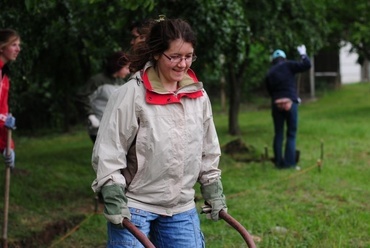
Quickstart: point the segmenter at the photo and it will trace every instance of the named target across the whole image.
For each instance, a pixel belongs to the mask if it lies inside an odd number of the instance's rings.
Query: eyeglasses
[[[183,60],[185,60],[186,63],[188,63],[196,61],[197,57],[196,55],[188,55],[184,57],[183,57],[179,55],[177,55],[169,56],[164,53],[161,53],[169,60],[170,60],[171,63],[177,64],[181,62]]]

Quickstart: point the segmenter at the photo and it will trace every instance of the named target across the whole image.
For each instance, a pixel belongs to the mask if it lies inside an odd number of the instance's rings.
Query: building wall
[[[358,55],[355,53],[350,53],[351,44],[347,44],[347,45],[341,48],[340,51],[340,66],[341,80],[342,84],[354,83],[362,81],[361,80],[361,68],[360,64],[357,63]]]

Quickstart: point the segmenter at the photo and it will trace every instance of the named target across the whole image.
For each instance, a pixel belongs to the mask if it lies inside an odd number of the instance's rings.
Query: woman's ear
[[[159,59],[159,55],[155,55],[155,56],[152,57],[157,61]]]

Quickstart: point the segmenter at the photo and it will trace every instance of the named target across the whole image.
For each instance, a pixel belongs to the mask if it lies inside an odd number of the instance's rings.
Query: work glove
[[[10,155],[7,155],[7,149],[4,149],[3,155],[6,166],[8,166],[13,169],[15,166],[15,153],[13,149],[10,149]]]
[[[201,192],[203,197],[205,201],[205,206],[202,207],[202,212],[200,213],[205,213],[207,218],[209,218],[215,221],[219,221],[219,213],[222,209],[223,210],[227,212],[227,209],[225,197],[223,193],[223,188],[222,184],[220,180],[219,180],[207,185],[202,185],[201,188]]]
[[[14,130],[15,128],[16,130],[15,123],[15,119],[16,121],[15,117],[12,116],[12,114],[8,114],[5,120],[5,124],[4,124],[6,128]]]
[[[127,198],[125,194],[124,189],[121,185],[115,184],[111,184],[113,185],[108,185],[103,187],[101,191],[104,203],[104,215],[107,220],[112,223],[118,225],[122,226],[122,222],[124,218],[131,220],[131,215],[129,209],[127,205]]]
[[[300,55],[303,56],[301,55],[306,55],[307,53],[306,54],[306,49],[305,45],[301,45],[297,47],[297,49]]]
[[[95,116],[97,115],[91,114],[88,117],[89,125],[94,128],[98,128],[100,124],[100,122],[98,118]]]

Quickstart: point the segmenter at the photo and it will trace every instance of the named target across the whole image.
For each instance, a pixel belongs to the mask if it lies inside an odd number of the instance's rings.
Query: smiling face
[[[192,63],[191,59],[185,59],[190,57],[192,57],[194,53],[194,49],[192,44],[184,41],[183,39],[177,39],[169,43],[169,48],[161,55],[156,55],[158,72],[162,83],[164,86],[169,85],[177,85],[177,82],[181,81],[190,67]],[[171,61],[168,57],[178,57],[178,56],[182,58],[180,62],[175,62]]]
[[[20,46],[20,40],[19,38],[15,38],[7,45],[0,49],[0,59],[5,63],[16,60],[17,57],[21,49]]]

